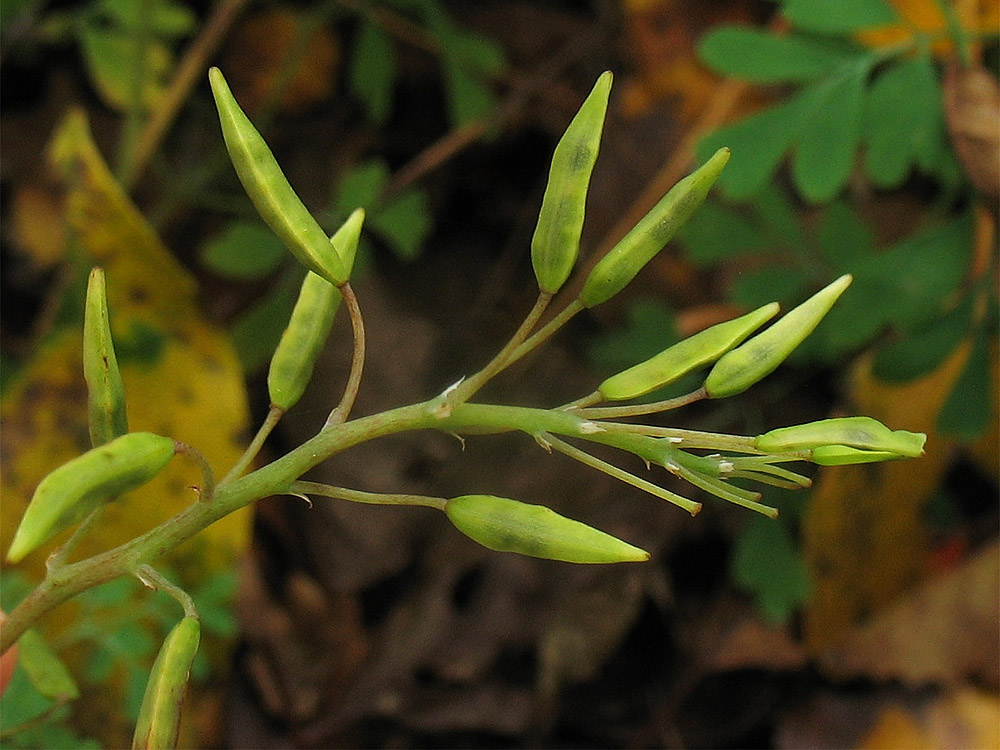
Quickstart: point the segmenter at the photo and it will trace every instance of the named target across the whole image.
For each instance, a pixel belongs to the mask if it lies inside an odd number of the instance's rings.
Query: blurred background
[[[537,296],[528,251],[555,142],[602,70],[616,75],[590,196],[580,266],[593,264],[675,183],[721,144],[734,154],[714,194],[680,235],[620,296],[576,318],[555,341],[503,374],[480,395],[486,401],[551,407],[590,393],[602,379],[707,326],[774,299],[789,307],[846,271],[857,279],[836,308],[785,366],[743,395],[652,418],[663,425],[747,434],[830,416],[864,414],[929,436],[923,459],[816,471],[811,490],[764,492],[782,514],[774,522],[658,475],[654,481],[706,503],[697,518],[516,436],[403,435],[359,447],[319,466],[308,478],[369,491],[455,495],[484,492],[547,505],[652,551],[646,565],[577,566],[489,552],[472,544],[432,511],[271,497],[185,543],[162,566],[196,598],[206,633],[186,705],[185,747],[997,747],[1000,742],[998,626],[997,220],[1000,149],[997,5],[989,0],[821,0],[369,1],[4,0],[0,8],[1,526],[4,548],[39,478],[89,446],[80,350],[83,294],[90,266],[103,265],[131,425],[193,443],[224,475],[267,412],[266,365],[294,302],[302,272],[255,214],[226,157],[206,74],[218,64],[306,204],[330,233],[359,205],[368,213],[354,285],[368,327],[368,359],[355,416],[425,399],[485,364],[514,330]],[[118,580],[55,611],[41,630],[81,683],[81,699],[55,706],[20,672],[3,698],[0,738],[9,747],[114,747],[128,744],[150,662],[180,612],[170,598]],[[308,391],[268,441],[261,460],[273,459],[313,435],[340,397],[351,358],[347,317],[338,320]],[[177,460],[166,475],[109,510],[81,554],[128,540],[193,501],[194,469]],[[8,612],[45,571],[42,553],[0,571],[1,606]]]

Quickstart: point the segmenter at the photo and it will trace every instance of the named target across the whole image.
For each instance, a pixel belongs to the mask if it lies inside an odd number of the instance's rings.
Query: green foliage
[[[201,249],[201,261],[207,268],[220,275],[237,280],[252,280],[264,277],[275,271],[285,259],[284,246],[275,234],[262,225],[257,223],[234,221],[227,225],[223,230],[208,241]]]
[[[448,104],[449,117],[453,127],[460,127],[484,118],[495,108],[497,102],[489,84],[504,70],[506,63],[502,51],[492,41],[460,28],[448,15],[443,5],[435,0],[385,0],[366,9],[359,22],[353,43],[349,82],[352,93],[361,101],[372,120],[378,124],[385,124],[392,112],[392,100],[398,72],[395,40],[376,22],[378,5],[407,16],[428,32],[436,45]]]
[[[759,611],[769,622],[783,623],[810,596],[811,584],[807,569],[784,522],[780,519],[770,520],[761,516],[754,516],[738,539],[730,560],[730,576],[737,585],[752,595]]]

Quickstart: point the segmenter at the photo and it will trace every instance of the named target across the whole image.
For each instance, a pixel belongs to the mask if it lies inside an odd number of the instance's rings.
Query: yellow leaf
[[[243,377],[229,338],[200,315],[194,279],[172,256],[115,181],[93,143],[83,113],[71,111],[54,134],[48,158],[62,181],[70,247],[80,255],[78,273],[86,273],[93,264],[105,268],[112,329],[125,388],[130,430],[154,432],[187,442],[200,451],[220,477],[239,457],[249,419]],[[2,505],[0,512],[0,541],[6,550],[21,513],[39,481],[51,470],[89,447],[86,394],[81,361],[82,299],[78,322],[50,333],[0,402],[0,453]],[[132,538],[166,519],[198,499],[191,486],[201,484],[199,469],[179,455],[152,483],[109,505],[72,559],[106,550]],[[171,567],[188,587],[220,568],[232,568],[249,539],[249,513],[245,511],[227,516],[167,556]],[[112,746],[127,745],[132,732],[121,715],[122,692],[111,686],[86,692],[76,713],[82,730]],[[30,555],[18,568],[38,581],[51,546]],[[61,631],[71,622],[77,608],[64,605],[45,623],[50,633]],[[129,605],[142,608],[142,600]]]
[[[922,378],[900,385],[884,385],[872,377],[870,358],[861,361],[853,373],[851,413],[866,414],[896,428],[928,433],[925,455],[918,459],[865,465],[820,472],[803,526],[805,556],[814,577],[814,594],[804,618],[806,643],[812,653],[822,650],[848,628],[864,620],[919,581],[926,572],[928,547],[921,509],[939,485],[949,463],[953,445],[935,432],[935,421],[943,403],[962,370],[971,348],[967,341],[935,371]]]
[[[899,25],[878,28],[856,34],[858,41],[870,47],[879,48],[911,41],[916,34],[924,34],[937,37],[931,48],[937,56],[954,56],[954,46],[947,34],[947,22],[942,12],[939,0],[888,0],[896,10],[902,21]],[[995,33],[1000,20],[1000,14],[996,0],[973,0],[969,2],[952,3],[961,26],[969,32],[982,33]]]

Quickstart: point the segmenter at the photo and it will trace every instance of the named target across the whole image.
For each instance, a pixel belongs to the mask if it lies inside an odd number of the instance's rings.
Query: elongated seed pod
[[[104,273],[101,268],[93,268],[90,273],[86,294],[83,343],[83,368],[88,390],[88,412],[90,436],[93,447],[102,445],[128,432],[124,388],[115,353],[110,328]]]
[[[722,398],[740,393],[768,375],[811,333],[852,281],[852,275],[845,274],[784,315],[768,328],[721,357],[710,372],[704,384],[706,391],[711,398]]]
[[[828,466],[837,466],[879,462],[904,458],[901,454],[884,451],[873,451],[853,448],[841,445],[825,445],[812,449],[810,460],[817,465]]]
[[[546,507],[488,495],[466,495],[449,500],[445,509],[446,514],[456,528],[475,541],[490,549],[510,552],[547,559],[579,563],[606,563],[646,561],[649,557],[649,553],[612,536],[579,522],[560,515]]]
[[[622,290],[655,255],[661,250],[702,203],[730,157],[729,148],[721,148],[701,167],[677,183],[592,269],[579,296],[580,301],[588,308],[606,301]]]
[[[311,272],[307,272],[289,322],[282,335],[271,360],[267,379],[270,399],[273,405],[283,410],[288,410],[299,400],[311,378],[314,366],[328,336],[337,310],[341,301],[341,293],[325,279]]]
[[[531,247],[532,263],[540,290],[552,294],[558,291],[570,274],[577,258],[591,173],[598,154],[612,80],[612,72],[606,71],[599,77],[592,90],[567,128],[555,149]]]
[[[893,431],[880,422],[870,417],[859,416],[827,419],[794,426],[776,429],[758,436],[755,440],[755,447],[764,452],[773,453],[811,449],[826,446],[839,446],[868,451],[886,452],[902,457],[916,457],[922,454],[926,435],[902,430]]]
[[[178,739],[182,704],[192,665],[198,649],[200,640],[200,623],[198,617],[186,616],[175,626],[165,640],[154,662],[146,687],[132,743],[133,750],[142,749],[176,748]]]
[[[710,327],[679,342],[653,357],[605,380],[598,389],[606,400],[622,400],[635,398],[668,384],[692,370],[712,362],[740,343],[779,311],[778,303],[770,303],[740,317]]]
[[[62,529],[77,522],[100,504],[151,481],[169,462],[175,453],[175,443],[172,439],[145,432],[127,434],[74,458],[48,474],[39,484],[23,515],[7,555],[8,562],[16,563]]]
[[[316,361],[323,348],[342,298],[338,289],[323,278],[308,271],[289,321],[280,339],[270,363],[268,378],[269,396],[273,405],[285,411],[291,408],[301,397],[311,378]],[[348,261],[348,272],[353,264],[365,215],[364,210],[359,208],[354,211],[330,240]]]
[[[331,246],[327,236],[291,187],[266,143],[236,101],[220,70],[213,67],[208,72],[227,149],[234,167],[248,195],[263,219],[282,240],[295,257],[307,268],[336,286],[345,283],[349,277],[345,262]]]

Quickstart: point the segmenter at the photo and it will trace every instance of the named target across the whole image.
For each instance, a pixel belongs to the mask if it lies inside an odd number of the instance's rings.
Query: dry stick
[[[341,400],[337,407],[331,412],[324,425],[324,430],[345,421],[355,401],[360,385],[365,357],[365,336],[363,322],[357,299],[349,283],[345,283],[338,288],[347,307],[352,326],[354,345],[351,368],[347,384]]]
[[[214,10],[198,36],[187,50],[169,86],[139,136],[129,172],[121,179],[127,190],[143,171],[196,84],[206,69],[208,60],[214,53],[231,25],[248,0],[224,0],[214,6]]]
[[[608,33],[608,24],[599,19],[588,32],[572,38],[531,75],[520,79],[514,86],[505,101],[495,112],[491,122],[495,125],[505,123],[513,119],[527,104],[530,99],[540,93],[543,88],[550,86],[560,73],[574,62],[590,54],[601,37]],[[487,132],[489,125],[485,120],[477,120],[443,136],[398,170],[384,192],[383,197],[397,193],[440,166]]]

